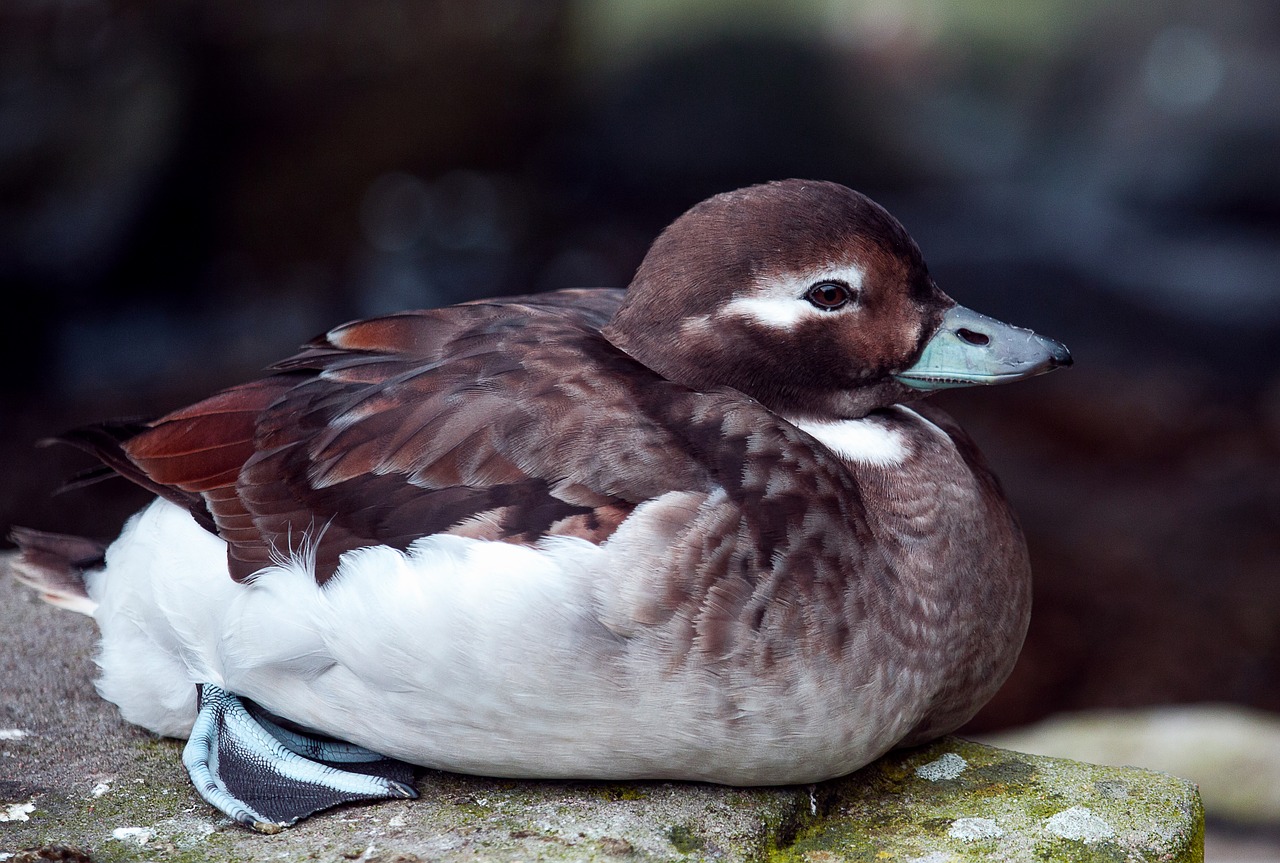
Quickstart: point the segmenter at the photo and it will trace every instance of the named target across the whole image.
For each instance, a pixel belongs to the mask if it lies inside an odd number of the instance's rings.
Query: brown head
[[[654,243],[630,285],[624,303],[603,332],[616,345],[667,378],[699,390],[724,385],[739,390],[773,410],[792,417],[854,418],[880,407],[917,398],[942,385],[961,385],[957,378],[898,378],[916,366],[952,309],[964,310],[934,284],[917,245],[897,220],[866,196],[833,182],[785,180],[721,194],[696,205],[667,228]],[[973,338],[1001,341],[994,332]],[[959,327],[961,342],[973,330]]]

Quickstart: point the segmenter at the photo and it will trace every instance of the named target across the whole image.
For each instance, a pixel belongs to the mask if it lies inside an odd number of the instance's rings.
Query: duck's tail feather
[[[205,499],[199,493],[154,478],[129,455],[128,446],[143,433],[154,430],[157,423],[133,419],[103,422],[75,428],[40,442],[44,445],[69,444],[97,458],[103,465],[85,470],[70,479],[59,491],[66,491],[86,486],[115,475],[119,475],[141,487],[188,510],[201,526],[212,532],[218,531]]]
[[[131,419],[102,422],[75,428],[39,441],[40,446],[63,444],[72,446],[97,458],[102,464],[82,472],[71,479],[60,491],[83,486],[108,477],[113,473],[141,483],[144,478],[137,477],[138,469],[129,459],[124,449],[125,444],[148,427],[146,421]]]
[[[39,592],[44,600],[56,606],[91,616],[98,605],[89,596],[84,579],[85,571],[104,565],[105,557],[105,546],[95,541],[79,537],[51,533],[16,526],[11,529],[10,539],[19,546],[19,555],[11,566],[11,571],[18,580]]]

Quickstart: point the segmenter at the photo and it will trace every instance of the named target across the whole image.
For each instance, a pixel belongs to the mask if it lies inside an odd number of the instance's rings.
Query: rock
[[[921,749],[893,753],[852,776],[816,787],[808,818],[802,812],[799,830],[773,851],[775,859],[808,861],[881,860],[939,863],[975,860],[1115,860],[1203,860],[1203,812],[1195,786],[1174,776],[1128,768],[1111,768],[1009,751],[949,737]]]
[[[156,738],[126,723],[92,691],[94,626],[89,619],[49,607],[8,577],[0,558],[0,692],[0,811],[24,814],[0,826],[0,856],[22,852],[35,861],[67,847],[96,860],[137,861],[308,859],[392,863],[426,860],[773,860],[824,863],[847,860],[953,861],[978,860],[1203,860],[1203,815],[1195,786],[1165,774],[1024,755],[950,737],[919,749],[893,753],[852,776],[812,786],[757,789],[665,782],[603,783],[494,780],[427,771],[418,783],[420,800],[334,809],[273,837],[251,834],[219,816],[199,799],[180,765],[181,742]]]
[[[1202,704],[1139,709],[1087,711],[1060,715],[1040,723],[991,735],[983,742],[1044,755],[1079,759],[1104,764],[1129,765],[1174,773],[1198,784],[1209,818],[1245,827],[1274,829],[1280,822],[1280,788],[1274,780],[1280,773],[1280,715],[1229,704]]]

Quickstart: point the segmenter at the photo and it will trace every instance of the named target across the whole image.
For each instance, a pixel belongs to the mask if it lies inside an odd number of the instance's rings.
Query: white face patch
[[[898,431],[870,418],[830,421],[789,420],[793,425],[817,439],[838,456],[852,462],[885,467],[901,464],[909,454],[909,448],[903,435]]]
[[[792,329],[804,320],[821,318],[841,311],[824,311],[815,307],[803,297],[809,287],[824,281],[842,282],[856,292],[861,289],[864,277],[862,270],[852,265],[835,266],[759,281],[751,294],[737,297],[725,305],[717,314],[748,318],[767,327],[782,329]],[[856,300],[844,308],[856,308]]]

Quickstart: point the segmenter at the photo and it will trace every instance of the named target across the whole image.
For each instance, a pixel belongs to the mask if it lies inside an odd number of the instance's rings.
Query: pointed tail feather
[[[56,606],[91,616],[98,605],[88,595],[83,576],[85,571],[104,564],[105,546],[90,539],[45,532],[14,526],[9,538],[19,546],[19,554],[10,569],[19,581],[38,591],[44,600]]]
[[[59,491],[66,491],[82,487],[116,474],[155,494],[189,510],[197,521],[210,532],[217,532],[216,527],[205,500],[199,493],[169,483],[158,481],[131,458],[127,449],[132,442],[145,432],[154,430],[156,423],[133,420],[114,420],[75,428],[43,441],[42,445],[69,444],[97,458],[105,469],[91,468],[71,478]]]

